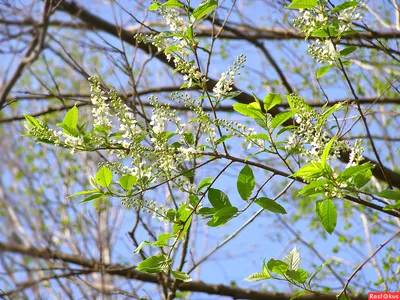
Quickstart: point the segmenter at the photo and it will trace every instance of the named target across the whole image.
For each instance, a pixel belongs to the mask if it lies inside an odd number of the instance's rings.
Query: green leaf
[[[229,207],[232,206],[227,195],[223,192],[221,190],[210,188],[208,192],[208,198],[213,207],[218,208],[216,209],[221,209],[225,207]]]
[[[98,199],[102,197],[104,197],[105,194],[103,193],[96,193],[98,194],[94,194],[91,196],[78,203],[79,204],[80,204],[92,201],[96,199]]]
[[[268,198],[263,197],[256,200],[255,203],[259,205],[265,209],[275,213],[283,214],[287,214],[286,210],[279,204],[273,200]]]
[[[349,8],[358,6],[358,1],[347,1],[343,3],[338,5],[331,10],[331,14],[337,13],[338,12]]]
[[[78,108],[75,106],[74,106],[67,112],[63,120],[63,124],[64,124],[72,128],[76,129],[77,124],[78,120]]]
[[[317,0],[293,0],[291,4],[288,6],[286,6],[286,8],[291,9],[304,9],[308,8],[308,9],[316,7],[318,4]]]
[[[281,125],[293,116],[296,112],[297,111],[284,111],[286,112],[281,112],[276,115],[272,120],[271,125],[271,127],[275,129],[276,128]]]
[[[193,145],[194,143],[194,137],[192,133],[190,132],[185,132],[184,134],[184,138],[185,142],[189,144],[189,145]]]
[[[79,136],[79,131],[75,128],[63,123],[57,123],[56,125],[59,127],[63,128],[65,130],[63,130],[64,132],[76,137]]]
[[[141,242],[138,246],[133,252],[134,256],[135,255],[140,252],[141,249],[147,246],[150,246],[152,243],[148,241],[145,241]]]
[[[329,37],[329,35],[327,31],[328,30],[317,29],[319,30],[316,30],[312,31],[311,36],[316,37]]]
[[[313,181],[308,185],[302,188],[299,192],[300,195],[306,195],[308,196],[320,193],[325,190],[324,189],[325,184],[329,184],[329,181],[326,179],[321,179],[323,180],[319,180]]]
[[[193,26],[192,24],[191,26],[189,26],[185,33],[185,35],[189,40],[193,40],[194,39]]]
[[[307,179],[316,178],[322,177],[324,169],[321,164],[322,163],[316,162],[312,162],[308,164],[299,169],[299,170],[291,176],[295,177],[299,177]]]
[[[215,142],[216,145],[218,145],[225,141],[226,140],[227,140],[232,137],[234,136],[231,134],[227,134],[229,135],[224,135]]]
[[[34,127],[39,128],[41,129],[42,127],[38,121],[33,117],[26,114],[24,114],[25,119],[27,120],[28,124]]]
[[[396,200],[400,200],[400,190],[384,190],[380,192],[377,195],[383,198],[387,199]]]
[[[321,157],[321,161],[322,167],[325,167],[326,165],[327,159],[329,155],[330,151],[331,148],[333,144],[336,140],[336,136],[334,136],[328,143],[325,148]]]
[[[137,182],[137,178],[135,176],[129,175],[125,175],[121,177],[119,181],[120,186],[126,191],[131,189],[133,185]]]
[[[176,271],[172,270],[171,273],[175,279],[180,280],[185,282],[189,282],[192,281],[192,280],[189,274],[188,274],[184,272],[175,270]]]
[[[146,241],[141,242],[137,248],[133,251],[133,254],[138,254],[140,250],[141,250],[145,247],[149,246],[162,247],[168,246],[168,240],[174,237],[175,235],[172,233],[162,233],[158,236],[157,241],[152,242]]]
[[[207,224],[208,226],[213,227],[221,226],[222,225],[229,221],[238,211],[239,210],[235,207],[229,206],[230,207],[225,207],[217,211],[213,216],[212,220],[210,220]]]
[[[98,190],[84,190],[86,191],[81,191],[73,194],[67,197],[68,198],[77,196],[91,194],[99,192]]]
[[[257,109],[246,104],[241,103],[237,103],[233,105],[233,109],[243,115],[249,117],[256,119],[258,118],[259,119],[264,120],[265,118],[265,117],[261,110]]]
[[[357,188],[361,188],[369,182],[372,177],[372,172],[371,170],[367,170],[364,172],[362,172],[358,174],[354,177],[354,182]]]
[[[319,128],[324,125],[325,122],[330,115],[341,108],[342,107],[340,103],[337,103],[322,113],[322,115],[319,119],[317,123],[316,127]]]
[[[340,182],[346,181],[348,179],[362,172],[366,172],[366,171],[371,169],[375,166],[374,165],[368,162],[361,165],[353,166],[351,166],[347,168],[342,172],[339,175],[337,179]]]
[[[96,173],[95,178],[96,182],[101,186],[107,188],[111,184],[112,180],[112,171],[110,170],[105,166],[104,166]]]
[[[305,283],[308,277],[308,273],[304,270],[302,269],[298,269],[300,270],[288,270],[286,273],[287,276],[292,279],[300,283]]]
[[[316,214],[321,222],[326,231],[330,234],[333,232],[336,226],[337,220],[337,213],[336,208],[332,200],[328,199],[324,200],[321,200],[316,202],[315,209]]]
[[[201,19],[203,17],[213,10],[217,6],[218,2],[219,1],[213,0],[206,0],[201,3],[200,6],[193,10],[193,17],[197,20]]]
[[[267,112],[274,107],[282,102],[282,96],[279,94],[271,93],[266,96],[265,96],[263,100],[264,104],[265,111]]]
[[[208,177],[204,179],[199,183],[198,187],[198,191],[200,191],[209,186],[210,185],[211,185],[213,179],[212,177]]]
[[[146,259],[139,264],[136,269],[143,272],[150,273],[159,273],[163,271],[168,271],[172,262],[170,258],[169,259],[166,255],[160,254],[155,256],[151,256]]]
[[[148,9],[149,11],[153,11],[157,10],[160,6],[157,2],[155,3],[153,3]]]
[[[294,247],[285,257],[283,261],[288,265],[289,269],[289,270],[293,270],[295,271],[299,269],[300,263],[300,255],[296,247]]]
[[[268,274],[263,273],[259,272],[255,272],[257,273],[254,273],[245,278],[244,280],[250,282],[254,282],[264,280],[266,280],[272,277]]]
[[[251,168],[247,165],[245,165],[238,175],[237,184],[237,189],[240,195],[243,200],[248,200],[250,197],[253,190],[255,186],[255,180],[253,172]]]
[[[330,263],[330,260],[328,260],[326,261],[313,272],[310,277],[308,283],[308,285],[311,285],[311,282],[316,275],[321,271],[323,267]]]
[[[287,264],[284,262],[279,260],[271,259],[270,259],[267,264],[267,266],[270,271],[280,275],[285,275],[288,270],[289,269]]]
[[[328,66],[323,66],[319,68],[318,69],[316,75],[317,75],[317,79],[321,78],[322,77],[331,69],[332,65],[326,65]]]
[[[210,217],[215,214],[218,210],[215,208],[206,207],[202,207],[199,211],[199,214],[205,217]]]
[[[350,47],[347,47],[340,51],[340,56],[344,57],[352,53],[356,50],[357,50],[357,47],[353,46],[348,46]]]
[[[174,235],[179,233],[179,237],[178,235],[177,240],[182,239],[185,234],[189,228],[192,220],[192,210],[188,205],[184,204],[179,207],[179,208],[176,215],[176,219],[182,222],[180,223],[182,224],[176,224],[178,223],[173,224],[173,231]]]
[[[158,236],[157,241],[151,243],[153,246],[160,247],[168,246],[168,240],[174,237],[175,235],[171,233],[163,233]]]
[[[185,6],[177,0],[169,0],[161,6],[164,6],[162,7],[169,8],[180,8]]]
[[[259,134],[254,134],[248,137],[252,139],[257,139],[268,140],[268,141],[270,140],[270,136],[266,134],[261,133]]]

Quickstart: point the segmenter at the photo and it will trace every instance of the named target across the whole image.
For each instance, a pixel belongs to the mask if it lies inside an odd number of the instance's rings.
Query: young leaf
[[[366,171],[371,169],[375,166],[374,165],[368,162],[361,165],[351,166],[347,168],[341,173],[339,175],[337,179],[340,182],[346,181],[348,179],[362,172],[366,172]]]
[[[271,259],[270,259],[267,264],[267,266],[270,271],[280,275],[285,275],[288,270],[289,269],[287,264],[284,262],[279,260]]]
[[[318,4],[317,0],[293,0],[291,4],[285,8],[294,9],[300,9],[313,8],[317,6]]]
[[[281,112],[276,115],[272,120],[271,125],[271,127],[275,129],[281,125],[293,116],[296,112],[297,111],[284,111],[286,112]]]
[[[293,270],[295,271],[299,269],[300,263],[300,255],[295,246],[286,256],[285,255],[284,262],[287,264],[289,268],[289,270]]]
[[[207,218],[210,217],[215,214],[218,210],[215,208],[206,207],[203,207],[199,210],[198,214],[202,215],[202,216]]]
[[[170,267],[171,262],[172,262],[170,258],[169,259],[166,255],[160,254],[155,256],[151,256],[146,259],[139,264],[136,269],[143,272],[150,273],[159,273],[163,271],[167,271]]]
[[[354,46],[350,46],[348,47],[347,47],[340,51],[340,56],[344,57],[354,52],[354,51],[358,48]]]
[[[235,103],[237,104],[233,104],[233,109],[241,114],[245,116],[250,117],[254,119],[259,119],[263,120],[264,119],[264,115],[261,110],[259,110],[253,107],[246,104],[240,103]]]
[[[311,282],[316,275],[321,271],[324,266],[330,263],[330,260],[327,260],[312,273],[308,281],[308,285],[311,285]]]
[[[332,65],[326,65],[328,66],[323,66],[319,68],[318,69],[316,75],[317,75],[317,79],[321,78],[322,77],[331,69]]]
[[[98,190],[85,190],[87,191],[83,191],[75,193],[67,197],[68,198],[74,197],[77,196],[91,194],[99,192]]]
[[[184,7],[184,5],[177,0],[169,0],[161,6],[164,6],[162,7],[169,8],[177,8]]]
[[[217,5],[218,3],[218,1],[214,0],[206,0],[201,3],[200,6],[193,10],[193,17],[197,20],[201,19],[203,17],[213,10]]]
[[[192,280],[189,274],[185,273],[186,272],[179,271],[175,270],[177,271],[172,270],[171,273],[175,279],[180,280],[185,282],[189,282],[192,281]]]
[[[125,175],[121,177],[119,181],[120,186],[126,191],[132,188],[132,186],[136,183],[137,179],[135,176],[129,175]]]
[[[42,127],[38,121],[33,117],[26,114],[24,114],[24,116],[30,126],[36,127],[38,128],[42,128]]]
[[[245,278],[244,280],[250,282],[254,282],[263,280],[267,280],[267,279],[271,278],[271,276],[267,274],[259,272],[255,272],[257,273],[254,273]]]
[[[213,227],[221,226],[222,225],[229,221],[237,212],[239,210],[235,207],[229,206],[230,207],[225,207],[217,211],[213,216],[212,220],[210,220],[207,224],[208,226]]]
[[[338,5],[331,10],[331,14],[333,14],[346,9],[353,7],[358,6],[359,2],[357,1],[347,1],[343,3]]]
[[[57,123],[56,125],[59,127],[63,128],[64,130],[63,129],[64,132],[76,137],[79,136],[79,131],[75,128],[68,125],[64,123]]]
[[[194,143],[194,138],[193,133],[189,132],[185,132],[184,134],[184,138],[185,142],[189,144],[189,145],[193,145]]]
[[[383,198],[387,199],[396,200],[400,200],[400,190],[384,190],[380,192],[377,195]]]
[[[325,190],[324,189],[325,184],[329,184],[329,181],[325,179],[321,180],[312,181],[309,185],[303,187],[299,192],[299,195],[308,195],[308,196],[320,193],[320,192]]]
[[[102,193],[98,193],[96,194],[92,194],[94,195],[90,196],[82,201],[77,204],[80,204],[92,201],[93,200],[98,199],[104,196],[106,194]]]
[[[153,242],[152,243],[153,246],[160,247],[168,246],[168,240],[174,237],[175,235],[171,233],[163,233],[158,236],[157,241]]]
[[[328,199],[324,200],[321,200],[316,202],[315,209],[316,214],[321,222],[326,231],[330,234],[333,232],[336,226],[337,220],[337,212],[334,204],[332,200]]]
[[[251,168],[247,165],[245,165],[238,175],[237,184],[237,189],[240,195],[243,200],[248,200],[250,197],[253,190],[255,186],[255,180],[253,172]]]
[[[327,160],[331,148],[336,139],[336,136],[334,136],[328,143],[325,148],[321,157],[321,163],[323,167],[325,167]]]
[[[95,178],[96,182],[101,186],[106,188],[111,184],[112,178],[112,171],[107,168],[108,167],[104,166],[96,173]]]
[[[300,283],[305,283],[308,277],[308,273],[304,270],[302,269],[298,269],[300,270],[288,270],[286,273],[287,276],[296,281]]]
[[[230,138],[234,136],[231,134],[227,134],[229,135],[224,135],[215,142],[216,145],[218,145],[225,141],[226,140],[230,139]]]
[[[265,111],[267,112],[274,107],[282,102],[282,96],[279,94],[271,93],[266,96],[265,96],[263,100],[264,104]]]
[[[273,200],[268,198],[263,197],[256,200],[255,203],[259,205],[265,209],[275,213],[283,214],[287,214],[286,210],[279,204],[277,203]]]
[[[291,176],[295,177],[299,177],[307,179],[316,178],[321,177],[323,174],[323,169],[324,169],[321,164],[322,163],[316,162],[312,162],[308,164],[299,169],[299,170]]]
[[[75,106],[74,106],[67,112],[63,120],[63,123],[68,126],[72,128],[76,129],[77,124],[78,120],[78,108]]]
[[[208,198],[213,207],[218,208],[216,209],[221,209],[225,207],[229,207],[232,206],[227,195],[223,192],[221,190],[210,188],[208,192]]]
[[[362,172],[354,176],[354,182],[357,188],[361,188],[365,185],[370,181],[372,177],[372,173],[371,170],[367,170],[364,172]]]
[[[149,11],[153,11],[157,10],[160,6],[157,2],[153,3],[148,9]]]
[[[141,249],[147,246],[150,246],[152,243],[148,241],[144,241],[142,242],[138,245],[138,246],[133,252],[134,255],[140,252]]]

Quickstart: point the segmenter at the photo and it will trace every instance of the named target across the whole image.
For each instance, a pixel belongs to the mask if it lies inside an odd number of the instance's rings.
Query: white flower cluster
[[[353,29],[352,22],[361,20],[362,16],[357,10],[359,5],[341,10],[333,15],[327,5],[327,1],[320,0],[320,5],[310,9],[301,9],[300,11],[301,15],[293,20],[293,24],[297,27],[308,37],[312,35],[319,37],[314,41],[316,42],[309,45],[308,50],[312,57],[321,63],[326,62],[332,64],[340,58],[340,51],[337,45],[337,39],[338,39],[347,32]]]
[[[364,153],[364,149],[362,146],[362,140],[356,140],[354,145],[350,150],[349,161],[346,167],[346,168],[352,166],[358,165],[364,158],[362,155],[363,151]]]
[[[171,31],[177,33],[184,34],[188,28],[188,25],[184,19],[180,16],[179,12],[174,9],[172,9],[161,6],[159,10],[159,11],[161,15],[165,20]]]
[[[338,51],[336,47],[330,39],[320,40],[322,39],[317,39],[316,41],[308,46],[308,50],[309,52],[316,61],[320,63],[328,62],[330,64],[334,64],[334,62],[338,60],[340,56],[340,52]]]
[[[219,100],[225,96],[231,91],[234,84],[235,74],[240,75],[240,69],[244,67],[244,64],[246,60],[246,57],[242,54],[237,57],[236,61],[234,61],[232,67],[229,67],[228,72],[221,73],[221,76],[219,80],[213,89],[213,92],[216,99]]]
[[[193,87],[193,83],[197,84],[197,85],[201,86],[206,83],[207,80],[203,73],[200,72],[197,66],[194,65],[194,61],[186,61],[178,56],[174,56],[174,62],[176,70],[181,72],[182,75],[183,73],[183,79],[188,82],[187,88]],[[167,57],[168,59],[168,54]]]
[[[305,157],[307,162],[314,161],[319,161],[327,144],[331,140],[324,128],[324,125],[326,121],[322,120],[323,114],[317,112],[306,105],[303,100],[294,94],[291,95],[294,107],[298,111],[294,118],[297,124],[292,135],[288,137],[285,149],[290,152],[295,149],[301,156]],[[349,145],[347,141],[335,140],[332,146],[328,158],[328,162],[340,156],[340,151],[349,149]]]
[[[92,82],[90,89],[92,93],[91,97],[91,101],[93,105],[92,112],[94,119],[94,126],[101,126],[107,129],[112,128],[112,123],[110,119],[111,115],[109,111],[109,104],[107,103],[108,97],[106,96],[106,92],[101,89],[100,81],[97,78],[91,77],[87,79]]]

